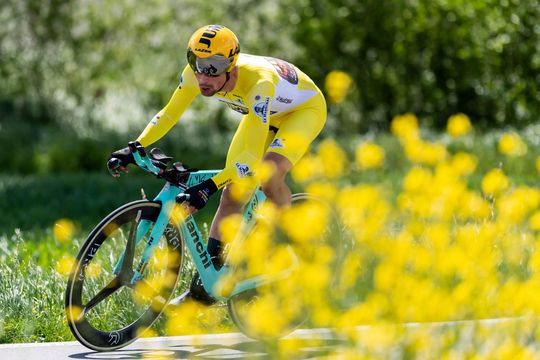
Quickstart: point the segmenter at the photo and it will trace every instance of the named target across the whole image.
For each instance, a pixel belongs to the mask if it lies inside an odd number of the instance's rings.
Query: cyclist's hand
[[[192,186],[184,192],[189,195],[189,200],[186,201],[189,205],[190,212],[193,213],[202,208],[206,205],[210,196],[214,194],[217,190],[215,183],[210,179],[209,179],[199,184],[194,186]]]
[[[108,161],[107,166],[112,176],[117,177],[121,176],[121,172],[128,173],[127,165],[136,163],[133,155],[128,147],[121,149],[116,151],[112,153]]]

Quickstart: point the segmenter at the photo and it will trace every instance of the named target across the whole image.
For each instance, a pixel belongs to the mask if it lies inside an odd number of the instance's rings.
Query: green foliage
[[[95,226],[105,216],[119,206],[130,201],[141,199],[141,188],[149,199],[155,198],[164,183],[154,178],[150,175],[142,174],[142,170],[131,169],[130,173],[118,179],[113,178],[107,173],[80,173],[57,175],[19,176],[0,176],[0,214],[0,234],[9,234],[15,228],[25,230],[44,230],[51,229],[56,221],[62,218],[67,218],[78,223],[81,228],[88,230]],[[216,195],[198,216],[204,221],[209,222],[219,199]]]
[[[439,128],[443,127],[449,115],[460,111],[468,114],[476,124],[484,126],[525,125],[537,120],[540,114],[539,89],[540,71],[540,31],[537,25],[540,11],[537,0],[515,1],[446,1],[380,1],[372,0],[357,2],[346,0],[323,1],[305,0],[294,3],[284,14],[296,25],[290,30],[303,52],[296,62],[320,82],[328,69],[339,69],[352,73],[358,88],[352,97],[353,109],[361,113],[361,121],[350,124],[345,113],[339,118],[343,126],[340,131],[350,131],[350,125],[359,130],[371,128],[385,128],[393,115],[406,112],[414,112],[429,123]]]
[[[26,173],[35,172],[94,170],[101,169],[109,153],[137,137],[151,118],[168,100],[178,81],[178,76],[185,64],[184,49],[191,32],[203,24],[221,22],[237,32],[244,52],[281,57],[295,63],[323,89],[325,76],[337,68],[352,74],[356,85],[344,103],[330,106],[328,123],[323,136],[350,135],[386,129],[393,115],[406,112],[415,112],[425,124],[441,129],[451,113],[462,112],[468,114],[477,128],[512,126],[521,127],[537,120],[540,113],[540,30],[536,23],[540,13],[537,0],[478,0],[396,1],[306,0],[198,2],[194,0],[110,1],[88,2],[77,0],[58,1],[6,0],[0,4],[0,114],[0,134],[2,171]],[[237,125],[238,115],[206,99],[198,99],[182,118],[181,124],[162,142],[196,166],[222,167],[228,143]]]

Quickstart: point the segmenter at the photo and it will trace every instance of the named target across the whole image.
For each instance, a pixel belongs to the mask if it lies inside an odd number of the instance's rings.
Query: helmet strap
[[[228,82],[230,79],[230,72],[226,72],[225,75],[226,73],[226,80],[222,86],[216,91],[219,92],[220,92]]]

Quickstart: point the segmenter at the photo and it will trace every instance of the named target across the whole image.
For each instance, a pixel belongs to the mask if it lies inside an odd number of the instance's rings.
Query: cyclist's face
[[[227,80],[226,78],[226,74],[222,74],[217,76],[209,76],[205,74],[201,73],[195,73],[196,78],[198,82],[200,91],[202,95],[207,97],[212,96],[217,93],[220,88],[224,85]]]

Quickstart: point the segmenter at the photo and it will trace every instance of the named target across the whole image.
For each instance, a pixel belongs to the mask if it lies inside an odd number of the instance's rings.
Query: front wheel
[[[109,351],[123,347],[137,339],[146,329],[150,327],[163,311],[176,286],[183,261],[183,244],[181,233],[177,227],[169,223],[159,239],[150,238],[150,234],[157,218],[161,211],[161,203],[142,200],[124,205],[106,217],[91,233],[78,253],[69,278],[65,296],[65,306],[69,327],[76,339],[88,348],[99,351]],[[147,244],[158,240],[158,245],[146,265],[141,266],[140,260]],[[135,268],[143,274],[142,280],[133,278]]]
[[[305,281],[311,278],[316,278],[322,274],[310,273],[306,266],[323,246],[334,250],[333,261],[328,262],[327,269],[330,276],[323,291],[325,297],[330,300],[330,294],[337,278],[337,271],[343,252],[343,234],[339,216],[325,200],[306,193],[301,193],[292,195],[292,208],[298,208],[304,205],[323,208],[322,213],[326,214],[326,224],[325,229],[320,236],[312,240],[308,247],[312,251],[306,251],[305,244],[295,243],[284,230],[278,227],[272,228],[273,237],[272,242],[278,243],[277,248],[283,249],[279,261],[287,264],[287,275],[259,288],[250,289],[231,297],[227,303],[230,317],[240,331],[250,338],[265,341],[273,341],[290,333],[308,321],[313,307],[305,297],[308,293],[304,291]],[[268,261],[272,254],[263,254],[261,258],[254,260],[260,262]],[[298,227],[302,225],[302,219],[298,219]]]

